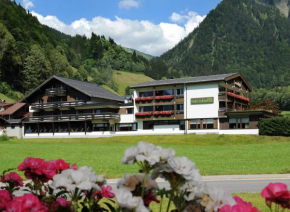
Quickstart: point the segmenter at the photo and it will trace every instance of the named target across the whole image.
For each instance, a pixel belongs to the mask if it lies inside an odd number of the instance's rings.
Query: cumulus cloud
[[[198,14],[189,12],[183,24],[178,24],[176,18],[174,23],[168,23],[162,22],[158,24],[155,24],[149,21],[143,20],[141,21],[137,20],[123,19],[119,17],[115,17],[113,20],[99,16],[92,19],[91,21],[84,18],[77,20],[68,25],[64,23],[54,16],[43,16],[34,12],[30,12],[35,16],[36,16],[41,23],[56,29],[62,32],[73,36],[77,34],[84,35],[90,37],[92,32],[99,35],[105,35],[106,37],[110,37],[114,39],[116,43],[126,47],[133,48],[142,52],[157,56],[172,48],[181,40],[186,36],[203,21],[204,17],[199,16]]]
[[[126,8],[124,9],[129,9],[133,7],[138,8],[140,4],[140,2],[135,0],[124,0],[120,1],[118,5],[120,9]]]
[[[25,9],[33,8],[34,6],[33,2],[29,0],[23,0],[23,5]]]

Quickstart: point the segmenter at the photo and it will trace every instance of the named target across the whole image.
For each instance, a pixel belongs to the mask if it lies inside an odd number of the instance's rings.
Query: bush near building
[[[277,117],[276,117],[268,119],[264,119],[259,122],[259,131],[260,135],[277,136],[290,136],[290,118],[286,117],[279,116]]]

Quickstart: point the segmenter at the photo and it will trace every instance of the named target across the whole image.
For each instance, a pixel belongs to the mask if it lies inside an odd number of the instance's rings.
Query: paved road
[[[270,183],[273,182],[281,182],[287,184],[290,189],[290,174],[283,174],[281,175],[239,175],[217,176],[205,176],[203,177],[203,181],[209,186],[221,187],[227,190],[231,193],[258,193]],[[160,188],[169,188],[169,184],[165,182],[161,179],[157,179],[158,184]],[[117,179],[113,180],[108,180],[108,184],[112,186],[114,191],[116,188]]]
[[[260,193],[262,189],[272,182],[281,182],[287,184],[290,190],[290,174],[283,174],[279,175],[238,175],[216,176],[205,176],[201,179],[209,186],[221,187],[225,189],[231,193]],[[160,188],[169,188],[169,184],[165,182],[165,181],[161,179],[157,179],[158,184]],[[109,185],[113,186],[113,191],[116,191],[116,186],[118,179],[111,179],[107,180]],[[20,191],[16,194],[21,196],[24,192]],[[1,187],[1,182],[0,185]]]

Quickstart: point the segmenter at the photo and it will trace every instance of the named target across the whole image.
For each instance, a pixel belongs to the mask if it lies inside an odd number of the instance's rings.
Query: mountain
[[[57,75],[81,80],[94,82],[101,85],[105,85],[118,92],[118,84],[114,81],[113,76],[114,70],[124,70],[131,72],[145,73],[151,69],[149,61],[140,54],[134,54],[130,53],[122,47],[116,44],[112,38],[107,39],[103,36],[92,33],[91,38],[79,35],[75,36],[66,35],[56,30],[40,24],[38,20],[14,1],[8,0],[0,0],[0,93],[9,94],[10,97],[17,99],[19,92],[26,94],[52,75]],[[10,94],[13,90],[18,92]]]
[[[223,73],[238,72],[242,73],[255,88],[267,88],[290,85],[290,17],[286,14],[289,9],[290,1],[282,0],[223,0],[216,8],[210,12],[198,28],[197,28],[172,49],[162,55],[161,59],[177,70],[182,70],[183,74],[189,76],[195,76],[216,74]]]
[[[148,60],[150,60],[154,58],[154,56],[147,54],[131,48],[123,47],[124,49],[128,51],[128,52],[133,54],[135,51],[137,55],[142,56]]]

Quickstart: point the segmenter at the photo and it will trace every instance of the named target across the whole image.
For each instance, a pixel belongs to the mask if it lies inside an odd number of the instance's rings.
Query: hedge
[[[266,119],[262,119],[259,123],[258,128],[259,126],[259,131],[260,135],[277,136],[290,136],[290,118],[286,117],[277,116],[277,117]]]

